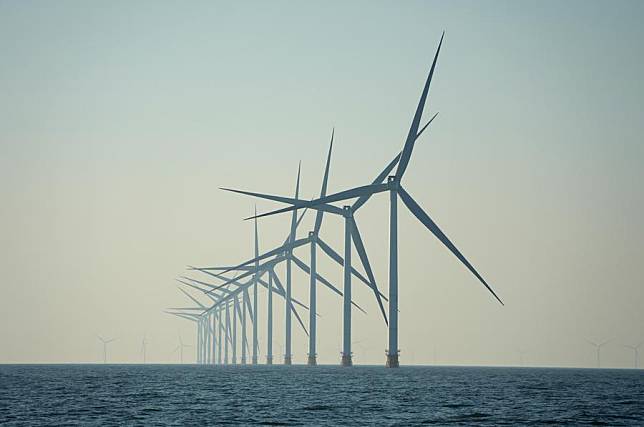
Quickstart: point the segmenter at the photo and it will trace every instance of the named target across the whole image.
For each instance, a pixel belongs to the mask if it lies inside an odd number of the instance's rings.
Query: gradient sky
[[[194,340],[193,325],[162,314],[163,308],[187,304],[173,280],[189,265],[231,264],[252,255],[252,223],[240,221],[253,210],[253,200],[218,190],[219,185],[287,195],[293,191],[297,162],[302,160],[304,197],[318,193],[332,126],[336,132],[329,191],[368,183],[401,148],[441,31],[447,31],[426,111],[441,113],[417,145],[405,178],[407,190],[432,216],[507,303],[501,308],[468,271],[399,204],[400,335],[401,363],[516,364],[523,349],[527,365],[594,366],[595,351],[584,340],[613,340],[602,355],[606,366],[631,367],[633,355],[621,346],[644,340],[644,227],[644,166],[643,2],[540,1],[502,2],[190,2],[57,2],[1,1],[0,6],[0,248],[0,362],[96,362],[103,357],[97,334],[117,338],[109,350],[111,362],[138,362],[142,334],[149,338],[148,359],[157,362],[175,361],[178,336]],[[383,364],[387,333],[371,291],[356,283],[353,294],[369,315],[354,314],[355,363]],[[380,286],[387,290],[387,195],[376,196],[356,215]],[[319,362],[338,363],[341,342],[340,299],[320,287]],[[260,222],[261,250],[271,249],[287,236],[288,217],[274,217]],[[338,249],[342,248],[342,223],[333,217],[325,219],[321,235]],[[294,359],[301,364],[306,360],[306,337],[294,328]],[[275,354],[283,343],[283,306],[280,301],[275,317]],[[341,268],[323,259],[319,270],[340,286]],[[293,292],[307,301],[307,278],[297,273]],[[265,312],[261,306],[260,346],[263,360]],[[300,230],[302,235],[313,226],[312,215]],[[278,206],[259,200],[259,211]]]

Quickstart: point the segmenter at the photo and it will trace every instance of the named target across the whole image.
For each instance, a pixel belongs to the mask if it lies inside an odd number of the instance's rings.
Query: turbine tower
[[[116,340],[114,339],[104,339],[100,336],[98,336],[98,339],[102,342],[103,346],[104,364],[108,363],[107,362],[107,345],[112,342]]]
[[[252,350],[252,364],[257,366],[258,360],[258,273],[256,272],[253,276],[254,283],[253,284],[253,323],[252,330],[253,334],[252,343],[253,341]],[[258,234],[257,221],[254,222],[254,256],[259,257],[259,249]],[[257,260],[255,266],[256,271],[259,265]],[[255,216],[257,213],[257,209],[255,205]]]
[[[292,365],[291,320],[291,311],[290,306],[292,302],[292,253],[292,249],[288,249],[286,253],[286,293],[285,336],[285,342],[284,365]],[[295,239],[297,212],[293,211],[291,219],[291,227],[289,237],[289,243],[293,243]],[[295,199],[299,199],[299,191],[301,167],[301,162],[298,166],[298,170],[295,193]]]

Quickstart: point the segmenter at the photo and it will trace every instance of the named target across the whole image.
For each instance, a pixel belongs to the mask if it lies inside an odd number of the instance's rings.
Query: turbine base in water
[[[316,356],[314,355],[309,355],[308,358],[308,363],[306,363],[310,366],[316,366],[317,364]]]
[[[292,360],[290,356],[285,356],[284,361],[284,365],[292,365]]]
[[[391,368],[397,368],[399,367],[399,363],[398,354],[390,355],[388,354],[387,356],[386,367]]]
[[[341,362],[341,366],[352,366],[352,356],[349,354],[343,354],[342,357]]]
[[[272,365],[273,363],[273,357],[271,356],[267,356],[266,359],[266,364],[268,365]]]
[[[257,357],[253,357],[252,359],[252,363],[253,365],[257,365],[258,364],[258,360]]]

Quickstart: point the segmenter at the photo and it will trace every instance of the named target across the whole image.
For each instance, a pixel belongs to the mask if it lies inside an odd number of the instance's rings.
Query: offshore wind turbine
[[[204,319],[200,317],[198,322],[197,339],[197,363],[201,363],[204,359],[202,359],[202,351],[206,348],[202,344],[202,338],[206,333],[206,342],[209,342],[209,332],[208,328],[209,320],[206,315]],[[180,291],[198,306],[197,308],[203,312],[208,308],[183,289],[179,287],[178,288]],[[179,282],[188,286],[201,290],[201,289],[192,284],[179,280]],[[211,299],[216,300],[212,295],[208,294]],[[208,358],[206,357],[204,362],[209,363]],[[206,350],[206,356],[208,353]]]
[[[174,352],[179,351],[180,357],[180,363],[183,364],[183,349],[186,348],[191,347],[190,345],[184,344],[182,340],[181,335],[179,335],[179,345],[172,351]]]
[[[175,312],[167,311],[163,311],[167,314],[179,317],[196,323],[197,327],[197,332],[198,340],[197,345],[199,350],[199,346],[203,350],[197,352],[197,363],[207,363],[206,354],[206,335],[205,328],[207,327],[206,320],[206,316],[189,313]],[[201,353],[203,355],[200,357]]]
[[[197,363],[210,363],[208,358],[210,347],[210,330],[209,326],[210,317],[206,315],[199,316],[197,332]],[[179,279],[175,279],[179,282],[194,289],[198,290],[205,294],[212,302],[217,302],[225,294],[225,290],[221,290],[219,294],[214,295],[206,292],[210,289],[205,289],[200,286],[197,286],[197,283],[203,285],[212,287],[212,285],[197,281],[184,277],[185,280]],[[179,288],[183,293],[205,310],[206,310],[206,307],[180,288]],[[193,280],[195,283],[191,283]]]
[[[105,339],[100,336],[98,336],[98,339],[102,342],[103,346],[104,363],[107,363],[107,345],[112,342],[116,340],[114,339]]]
[[[607,340],[603,342],[599,343],[589,340],[587,340],[588,343],[596,348],[596,356],[597,368],[601,368],[601,349],[602,347],[610,342],[610,340]]]
[[[402,186],[402,179],[409,163],[415,142],[422,132],[431,122],[435,116],[419,131],[421,121],[431,82],[444,36],[443,32],[408,133],[403,149],[397,162],[398,166],[394,175],[389,176],[386,183],[378,183],[354,188],[312,201],[297,203],[293,206],[275,211],[264,215],[290,211],[305,207],[312,208],[322,205],[354,198],[358,198],[354,205],[366,202],[371,195],[388,190],[390,197],[389,233],[389,312],[387,360],[386,367],[399,367],[398,330],[398,232],[397,209],[398,197],[402,200],[404,204],[418,220],[462,262],[465,266],[487,289],[502,304],[500,299],[484,279],[431,218]]]
[[[146,359],[147,343],[147,339],[145,333],[144,336],[142,340],[141,353],[142,353],[143,363],[144,364],[146,363]]]
[[[637,345],[624,345],[624,347],[632,350],[633,351],[634,361],[634,368],[637,369],[639,368],[639,349],[643,344],[644,346],[644,341],[642,342],[641,342]]]

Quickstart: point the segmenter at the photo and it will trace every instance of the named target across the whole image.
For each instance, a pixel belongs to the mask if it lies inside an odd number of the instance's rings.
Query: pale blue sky
[[[583,339],[644,340],[644,298],[641,265],[644,253],[643,133],[644,3],[640,2],[294,2],[53,2],[1,1],[0,6],[0,230],[1,237],[0,361],[94,361],[101,355],[96,333],[120,337],[114,360],[136,361],[139,337],[146,331],[152,337],[151,358],[169,360],[178,329],[188,338],[193,332],[189,326],[161,316],[160,309],[183,301],[171,280],[188,264],[231,263],[251,254],[251,228],[239,219],[252,211],[252,201],[216,190],[222,185],[283,194],[292,191],[296,163],[302,159],[304,195],[317,193],[331,126],[337,134],[330,183],[332,192],[369,181],[401,147],[441,30],[447,32],[427,110],[441,114],[416,149],[406,176],[406,189],[428,210],[507,302],[505,309],[496,306],[476,282],[408,213],[401,213],[401,360],[431,363],[435,345],[444,363],[516,363],[516,347],[528,348],[527,359],[539,364],[590,365],[595,359]],[[381,286],[386,289],[386,200],[376,199],[358,217]],[[364,362],[383,363],[385,329],[369,292],[356,291],[370,315],[356,318],[355,340],[362,339],[369,353],[355,356]],[[320,361],[336,362],[339,344],[339,301],[321,291]],[[262,249],[270,249],[287,232],[287,218],[262,221]],[[626,367],[631,357],[616,345],[606,351],[607,362]],[[322,231],[341,248],[341,225],[331,217]],[[338,284],[341,272],[330,264],[323,266]],[[295,337],[302,362],[305,352],[304,337]]]

